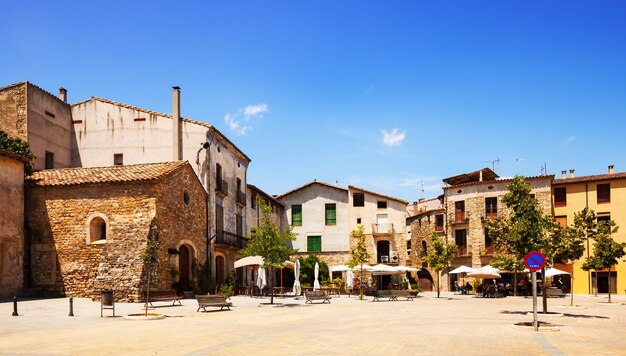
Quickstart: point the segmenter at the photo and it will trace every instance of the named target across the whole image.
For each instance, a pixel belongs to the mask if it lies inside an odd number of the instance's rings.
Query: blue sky
[[[11,1],[0,11],[0,86],[26,79],[56,94],[59,86],[67,87],[70,103],[97,96],[163,112],[171,112],[171,85],[182,86],[182,116],[214,124],[252,158],[247,180],[273,195],[315,179],[342,185],[354,184],[412,201],[439,195],[442,178],[492,165],[486,161],[501,159],[494,167],[500,176],[537,175],[545,162],[549,173],[560,175],[562,169],[576,169],[577,176],[604,173],[608,164],[614,164],[617,171],[626,171],[623,137],[626,127],[626,3],[619,1],[267,1],[174,2],[108,1],[75,2]]]

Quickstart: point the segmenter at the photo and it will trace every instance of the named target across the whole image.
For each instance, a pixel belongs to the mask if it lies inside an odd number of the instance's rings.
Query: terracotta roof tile
[[[598,175],[582,176],[573,178],[557,179],[553,180],[553,185],[558,185],[574,183],[594,181],[606,180],[626,178],[626,172],[620,172],[622,173],[602,174]]]
[[[507,178],[503,179],[491,180],[486,180],[478,182],[471,182],[459,184],[451,186],[444,186],[443,188],[444,190],[455,189],[461,187],[475,185],[489,184],[493,184],[507,182],[512,182],[515,178]],[[548,175],[546,176],[536,176],[524,177],[524,181],[533,180],[548,179],[553,182],[554,175]]]
[[[282,194],[276,196],[276,199],[280,199],[285,196],[286,196],[295,192],[311,185],[317,184],[328,187],[343,191],[347,193],[349,191],[345,188],[319,181],[312,181],[314,182],[309,182],[305,184],[288,191]]]
[[[35,172],[26,178],[27,184],[37,186],[66,186],[86,184],[109,183],[128,182],[147,181],[156,180],[172,172],[185,165],[189,165],[187,161],[178,161],[173,162],[142,164],[102,167],[82,168],[74,168],[52,169]]]
[[[402,199],[379,193],[359,187],[353,185],[349,185],[349,188],[357,190],[371,194],[386,198],[400,202],[406,205],[408,204],[408,201]]]

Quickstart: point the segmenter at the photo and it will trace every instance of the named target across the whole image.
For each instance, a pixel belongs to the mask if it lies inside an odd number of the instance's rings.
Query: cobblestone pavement
[[[532,299],[520,297],[489,299],[445,293],[438,300],[433,293],[423,293],[414,301],[372,302],[370,298],[360,302],[355,296],[334,297],[331,304],[304,304],[303,300],[276,298],[275,302],[282,303],[283,307],[259,307],[260,303],[269,303],[269,298],[232,297],[233,310],[197,313],[195,299],[185,299],[182,306],[170,306],[164,302],[157,303],[152,311],[168,316],[163,320],[146,321],[128,320],[118,316],[100,318],[100,304],[87,299],[75,299],[74,304],[74,317],[68,317],[68,299],[27,300],[19,302],[18,317],[11,316],[13,306],[10,301],[0,303],[0,354],[64,355],[99,354],[200,355],[206,354],[339,355],[363,354],[368,355],[456,354],[475,355],[518,354],[547,355],[626,355],[626,297],[612,296],[613,301],[622,301],[625,305],[602,305],[607,297],[575,296],[575,303],[586,307],[582,309],[559,308],[569,304],[569,299],[549,299],[549,311],[564,314],[540,316],[540,320],[559,325],[559,331],[542,331],[520,330],[512,325],[517,322],[532,321]],[[116,303],[116,316],[141,312],[141,304]],[[105,310],[105,315],[111,315],[111,310]]]

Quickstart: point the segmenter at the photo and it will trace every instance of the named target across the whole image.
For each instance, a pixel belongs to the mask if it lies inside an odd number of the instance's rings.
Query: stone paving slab
[[[562,317],[548,316],[538,318],[559,325],[559,331],[535,332],[513,328],[515,322],[533,320],[525,314],[532,310],[532,299],[520,297],[488,299],[442,292],[443,299],[436,299],[434,293],[424,293],[413,301],[377,302],[344,296],[333,298],[331,304],[304,304],[304,299],[274,298],[284,307],[259,307],[259,303],[269,303],[269,298],[232,297],[233,310],[198,313],[195,299],[184,299],[181,306],[170,306],[163,301],[149,311],[165,314],[166,319],[150,321],[124,320],[121,315],[142,312],[142,304],[116,303],[116,317],[100,317],[100,304],[89,299],[74,299],[74,317],[68,317],[68,298],[20,301],[18,311],[20,316],[13,318],[11,301],[0,303],[0,354],[67,355],[93,354],[198,355],[210,354],[225,355],[251,354],[294,355],[335,355],[358,354],[370,355],[445,354],[489,355],[512,354],[555,355],[626,355],[626,306],[602,306],[595,303],[607,299],[603,297],[575,296],[575,303],[583,305],[587,309],[562,309],[555,306],[569,304],[569,299],[549,299],[549,311],[563,313]],[[616,296],[614,300],[626,302],[626,296]],[[105,315],[111,315],[111,310],[105,310]]]

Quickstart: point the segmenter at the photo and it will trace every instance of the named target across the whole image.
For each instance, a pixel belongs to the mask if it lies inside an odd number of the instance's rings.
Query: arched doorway
[[[225,280],[224,276],[225,266],[225,260],[223,256],[219,255],[216,258],[215,262],[216,266],[216,284],[219,286],[223,284]]]
[[[378,241],[377,244],[377,262],[380,263],[388,263],[390,260],[390,256],[389,254],[390,250],[390,246],[389,241]]]
[[[419,281],[420,289],[423,291],[432,291],[433,289],[433,280],[431,275],[429,271],[424,268],[423,268],[417,272],[417,274]]]
[[[191,263],[191,248],[186,245],[181,245],[179,248],[179,280],[181,287],[185,290],[190,290]]]

